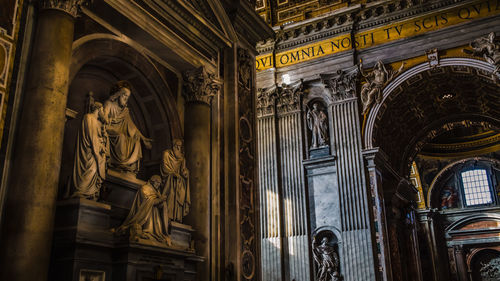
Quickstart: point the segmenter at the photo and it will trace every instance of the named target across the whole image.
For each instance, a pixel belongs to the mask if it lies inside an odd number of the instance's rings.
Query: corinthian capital
[[[214,75],[216,74],[208,73],[204,67],[199,68],[194,70],[188,71],[184,73],[184,85],[183,94],[185,98],[186,102],[198,102],[205,103],[210,105],[212,99],[217,93],[220,89],[222,85],[222,81]]]
[[[356,84],[358,79],[359,71],[357,67],[353,67],[353,68],[345,70],[339,70],[334,74],[320,74],[321,79],[326,88],[331,90],[331,97],[334,102],[356,97]]]
[[[48,9],[59,10],[69,14],[74,17],[77,17],[79,12],[80,12],[80,7],[87,4],[93,0],[40,0],[40,8],[41,10]]]

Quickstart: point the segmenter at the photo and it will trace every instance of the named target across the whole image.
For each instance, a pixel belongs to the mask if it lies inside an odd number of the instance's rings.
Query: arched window
[[[466,206],[488,205],[493,203],[493,198],[486,169],[473,169],[469,170],[463,171],[460,174],[463,188],[463,192]]]

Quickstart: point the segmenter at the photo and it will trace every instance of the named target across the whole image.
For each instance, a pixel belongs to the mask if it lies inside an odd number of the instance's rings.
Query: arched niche
[[[154,140],[152,149],[148,150],[142,147],[143,156],[140,170],[136,178],[147,179],[150,175],[158,173],[162,151],[170,147],[174,138],[182,138],[182,132],[180,120],[176,105],[177,92],[179,88],[179,78],[175,74],[143,54],[138,50],[114,37],[107,35],[100,37],[93,35],[89,40],[79,39],[78,44],[74,45],[70,74],[67,106],[69,114],[66,122],[60,179],[61,185],[65,186],[72,172],[75,144],[82,118],[85,113],[89,93],[93,92],[93,98],[97,101],[104,102],[109,96],[110,89],[115,82],[122,80],[126,80],[130,82],[133,88],[128,103],[131,116],[138,129],[146,136]]]
[[[470,276],[470,281],[489,281],[500,280],[500,249],[485,248],[473,251],[472,251],[468,260],[468,265]]]
[[[331,99],[325,90],[323,86],[313,84],[309,86],[305,93],[302,103],[302,108],[304,123],[304,129],[305,143],[307,154],[307,158],[313,158],[330,155],[331,139],[330,132],[332,131],[331,126],[331,111],[329,108],[329,104],[331,103]],[[313,142],[312,138],[311,121],[312,116],[309,116],[309,112],[314,111],[315,105],[317,110],[323,112],[325,117],[326,117],[324,126],[326,133],[325,132],[326,139],[324,144],[313,147],[312,142]]]
[[[312,247],[314,275],[314,280],[319,280],[322,274],[326,270],[325,265],[328,267],[335,263],[334,268],[328,268],[336,271],[335,275],[337,279],[331,279],[333,272],[331,271],[326,274],[330,276],[326,280],[342,280],[342,276],[341,274],[343,266],[341,261],[343,260],[342,258],[341,235],[340,231],[334,227],[330,226],[322,226],[313,231],[312,236]],[[326,263],[323,261],[330,258],[330,262]],[[323,266],[323,272],[321,271]]]

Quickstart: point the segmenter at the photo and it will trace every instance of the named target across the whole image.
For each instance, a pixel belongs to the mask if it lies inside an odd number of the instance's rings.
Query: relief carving
[[[496,36],[494,32],[490,32],[487,37],[482,37],[477,39],[470,43],[470,46],[473,50],[464,49],[463,51],[468,54],[470,54],[482,57],[490,64],[494,67],[494,69],[491,75],[492,80],[498,85],[500,85],[500,40]]]
[[[187,103],[188,102],[200,102],[205,104],[210,105],[213,97],[218,93],[222,86],[222,81],[213,74],[206,71],[205,67],[201,67],[194,70],[188,71],[184,73],[184,86],[183,95]]]
[[[255,119],[254,110],[253,69],[254,60],[247,50],[243,49],[238,49],[238,104],[239,126],[239,186],[240,190],[239,201],[239,206],[241,245],[238,246],[241,248],[240,265],[242,280],[254,280],[256,269],[255,255],[256,251],[255,233],[256,217],[254,195],[255,197],[255,171],[256,167],[255,158],[255,142],[254,135]]]
[[[404,61],[400,67],[397,71],[390,69],[388,70],[383,63],[379,60],[373,69],[370,73],[365,73],[363,69],[362,61],[360,61],[359,68],[360,72],[365,79],[366,83],[363,84],[361,90],[361,99],[363,106],[363,115],[367,114],[371,107],[381,102],[383,97],[383,88],[396,76],[401,73],[404,67],[405,63]]]

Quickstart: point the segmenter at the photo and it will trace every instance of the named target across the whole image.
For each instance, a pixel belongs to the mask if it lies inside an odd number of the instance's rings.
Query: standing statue
[[[160,170],[161,170],[161,174],[164,184],[164,189],[167,193],[168,210],[169,218],[174,221],[182,223],[183,218],[189,213],[191,202],[190,195],[189,176],[189,172],[186,166],[185,158],[183,152],[183,141],[179,139],[175,139],[173,143],[173,149],[168,149],[163,152],[162,162]]]
[[[96,200],[99,198],[100,189],[105,178],[106,172],[106,159],[108,152],[108,141],[104,125],[101,121],[104,119],[103,106],[100,102],[95,102],[90,107],[90,112],[84,115],[77,141],[73,172],[73,185],[75,189],[73,196]]]
[[[379,60],[376,64],[374,68],[371,72],[367,74],[363,71],[362,62],[361,60],[359,66],[360,72],[365,79],[366,83],[362,85],[361,94],[361,99],[363,106],[363,115],[365,115],[374,103],[381,103],[383,96],[382,92],[384,87],[397,75],[402,72],[405,62],[402,63],[400,67],[397,71],[387,70],[383,63]]]
[[[339,266],[339,257],[336,251],[333,246],[329,245],[329,240],[327,237],[323,237],[319,246],[314,237],[312,245],[314,259],[318,268],[317,281],[340,281]]]
[[[120,170],[135,173],[139,172],[139,163],[142,157],[141,140],[147,149],[151,149],[152,144],[152,140],[147,138],[139,131],[131,118],[127,104],[129,98],[131,94],[131,85],[125,81],[119,81],[111,88],[110,96],[104,105],[104,113],[108,121],[107,130],[110,141],[110,153],[109,166]]]
[[[328,141],[328,134],[327,115],[323,111],[319,109],[319,102],[314,102],[312,110],[308,108],[307,115],[307,123],[308,127],[311,131],[312,138],[311,141],[311,148],[316,148],[326,146]]]
[[[157,175],[153,175],[146,184],[141,187],[137,192],[129,213],[124,222],[115,232],[120,235],[129,234],[130,240],[135,241],[149,242],[153,244],[159,244],[163,246],[171,245],[171,240],[168,233],[168,228],[169,224],[168,213],[167,198],[164,191],[160,193],[161,177]]]
[[[464,50],[465,53],[481,56],[489,63],[494,67],[492,74],[492,80],[498,85],[500,85],[500,43],[493,31],[487,35],[489,36],[477,39],[470,43],[470,45],[473,49],[472,51],[465,49]]]

